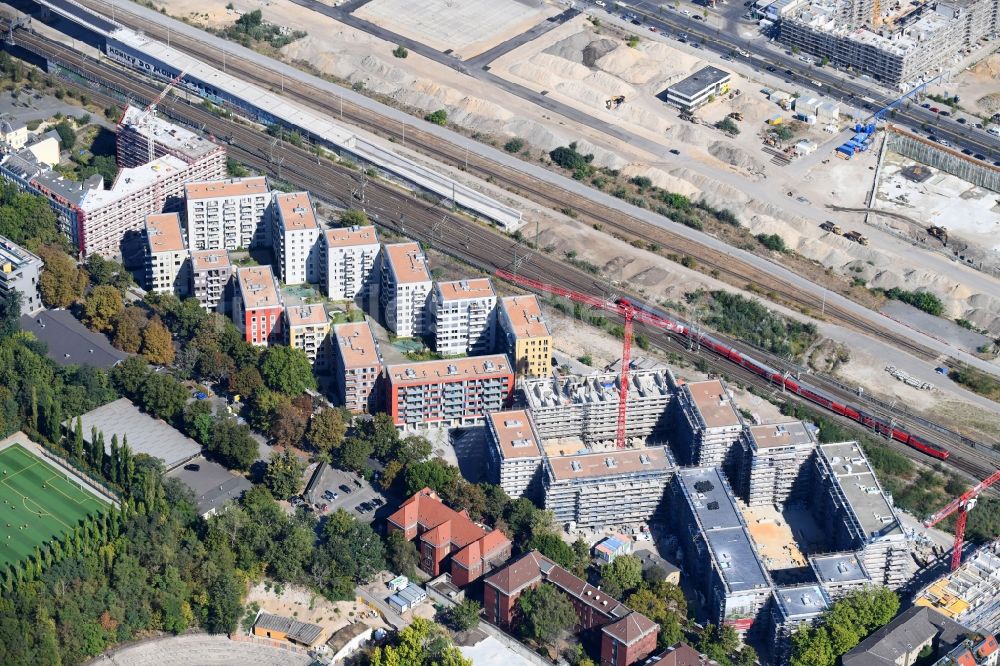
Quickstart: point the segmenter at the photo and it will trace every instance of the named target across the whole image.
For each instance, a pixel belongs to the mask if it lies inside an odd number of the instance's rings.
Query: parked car
[[[377,497],[376,497],[371,500],[372,505],[375,507],[381,507],[384,503],[384,502],[381,498]]]
[[[984,161],[986,160],[986,156],[982,154],[978,153],[976,153],[973,157],[978,160]]]
[[[351,488],[345,484],[342,484],[337,488],[345,494],[351,494],[352,492]]]
[[[946,367],[939,367],[934,370],[939,374],[947,376],[950,370]]]
[[[936,107],[929,107],[929,110],[933,113],[939,113],[939,109]]]
[[[958,117],[960,118],[956,118],[956,122],[957,122],[960,124],[966,124],[967,122],[966,118],[962,117]]]
[[[196,472],[200,470],[200,465],[195,463],[192,463],[184,465],[183,469],[187,471],[191,471]]]
[[[365,505],[360,504],[355,507],[356,511],[362,514],[366,513],[364,506]]]
[[[668,151],[672,154],[676,155],[680,155],[680,151],[676,149],[671,149]]]
[[[361,480],[359,479],[354,479],[353,482],[355,486],[359,488],[363,488],[363,484]]]
[[[973,151],[967,148],[963,148],[961,152],[965,155],[971,156],[973,155]]]

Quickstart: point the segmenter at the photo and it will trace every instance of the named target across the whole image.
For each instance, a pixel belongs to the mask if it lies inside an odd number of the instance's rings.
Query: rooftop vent
[[[449,364],[447,367],[447,371],[449,375],[453,375],[457,374],[458,368],[457,370],[457,366],[453,364]]]
[[[484,366],[485,370],[490,371],[494,370],[495,369],[495,365],[492,361],[489,360],[485,361]]]
[[[578,461],[572,461],[571,464],[571,469],[575,472],[580,472],[582,469],[582,467]]]
[[[517,448],[521,448],[530,446],[532,444],[531,440],[524,438],[520,438],[512,441],[512,447]]]
[[[651,461],[650,460],[649,456],[645,454],[640,454],[640,455],[639,459],[641,464],[645,465],[649,465]]]
[[[407,368],[405,372],[406,377],[410,378],[414,378],[416,375],[415,371],[411,368]]]
[[[605,459],[605,463],[608,468],[613,468],[617,467],[617,462],[614,458],[610,457],[606,457]]]
[[[520,427],[524,424],[518,419],[511,420],[504,420],[504,428],[515,428]]]

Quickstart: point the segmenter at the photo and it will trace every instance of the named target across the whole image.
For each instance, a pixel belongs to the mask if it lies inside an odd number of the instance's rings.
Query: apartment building
[[[814,491],[810,496],[814,516],[820,528],[828,537],[831,550],[856,552],[859,560],[874,583],[897,589],[908,580],[911,566],[910,545],[888,496],[881,487],[868,460],[856,442],[818,444],[814,464]]]
[[[518,377],[542,378],[551,375],[552,345],[552,335],[542,315],[538,300],[535,295],[520,295],[501,298],[497,309],[498,345],[512,360]]]
[[[677,437],[673,440],[675,453],[682,464],[698,466],[723,466],[730,479],[736,478],[740,448],[738,444],[743,428],[742,419],[727,389],[721,379],[682,384],[678,387],[676,405]]]
[[[431,290],[431,278],[425,255],[416,242],[383,245],[382,254],[379,299],[387,327],[398,337],[405,338],[421,336],[426,332],[425,318],[427,301]]]
[[[670,488],[671,497],[669,517],[683,553],[685,575],[692,581],[692,589],[699,590],[703,598],[698,619],[701,623],[710,622],[718,626],[728,624],[742,634],[752,631],[763,632],[769,625],[766,609],[771,600],[772,581],[760,558],[728,482],[718,467],[689,467],[677,470]]]
[[[191,252],[191,295],[197,299],[202,308],[208,311],[224,310],[231,295],[229,291],[233,273],[233,269],[229,255],[226,250],[196,250]]]
[[[494,337],[496,296],[491,281],[487,278],[436,283],[429,304],[430,309],[429,318],[430,329],[434,337],[436,351],[443,355],[481,354],[491,352],[494,346]]]
[[[616,449],[606,452],[546,457],[543,462],[544,507],[553,513],[557,523],[582,528],[602,528],[609,524],[635,524],[649,522],[658,511],[664,498],[664,491],[676,468],[666,446],[635,449]]]
[[[320,230],[308,191],[295,193],[278,193],[274,195],[273,204],[274,209],[272,234],[274,257],[281,280],[286,284],[318,283],[320,279]]]
[[[191,282],[191,262],[189,253],[184,241],[179,214],[174,213],[148,215],[145,222],[146,240],[146,249],[145,266],[146,288],[151,292],[163,294],[173,294],[181,298],[188,296]]]
[[[770,609],[772,630],[772,638],[771,651],[772,663],[781,664],[788,663],[791,650],[791,636],[802,628],[815,625],[830,607],[832,603],[821,586],[814,584],[801,584],[774,588]]]
[[[413,430],[421,425],[439,424],[457,427],[481,424],[488,413],[502,410],[510,401],[514,385],[514,376],[506,356],[494,355],[446,360],[436,360],[387,366],[385,370],[387,410],[397,426]]]
[[[6,238],[0,235],[0,290],[7,294],[13,291],[19,293],[21,297],[21,313],[26,314],[32,314],[44,308],[39,291],[39,278],[43,263],[39,257]]]
[[[380,378],[383,367],[383,362],[378,344],[368,322],[338,324],[333,327],[332,342],[334,357],[334,373],[337,395],[342,404],[353,414],[374,413],[380,404],[379,395]]]
[[[323,268],[326,294],[328,298],[336,300],[355,300],[364,308],[376,292],[378,279],[377,264],[380,253],[380,243],[374,226],[356,226],[325,229],[322,237],[320,261]]]
[[[521,387],[537,430],[543,439],[570,437],[578,438],[587,443],[612,441],[616,438],[620,388],[620,373],[599,373],[584,376],[574,375],[522,380]],[[627,407],[626,438],[634,439],[658,438],[669,429],[669,408],[673,395],[672,386],[674,381],[669,369],[664,367],[646,370],[633,370],[628,374],[629,388]]]
[[[521,619],[517,601],[523,592],[545,583],[553,585],[568,597],[578,618],[574,630],[582,638],[590,637],[601,646],[601,666],[629,666],[640,663],[656,649],[659,627],[647,617],[631,609],[598,588],[575,576],[536,550],[527,553],[508,565],[484,579],[484,609],[488,621],[509,631],[517,629]]]
[[[808,558],[810,567],[823,590],[831,601],[837,601],[858,588],[871,585],[872,581],[854,552],[840,552],[812,556]]]
[[[283,341],[282,323],[284,307],[279,288],[270,266],[254,266],[237,269],[236,289],[232,311],[234,320],[246,340],[255,346],[265,347]]]
[[[434,491],[424,488],[402,503],[397,511],[387,518],[387,529],[389,533],[399,531],[410,541],[416,541],[420,558],[419,567],[433,578],[449,571],[453,584],[463,587],[489,573],[510,559],[512,544],[500,530],[489,530],[473,522],[464,511],[458,512],[445,505]]]
[[[153,141],[153,159],[169,156],[179,159],[188,166],[189,177],[186,182],[220,180],[226,178],[227,172],[226,164],[227,160],[225,147],[187,129],[146,112],[144,108],[128,105],[119,121],[116,132],[116,144],[117,160],[119,168],[134,168],[150,163],[149,139]]]
[[[287,307],[285,311],[286,325],[285,335],[288,346],[303,350],[316,371],[326,371],[330,366],[329,349],[330,320],[325,307],[321,304],[306,304]]]
[[[491,480],[498,485],[512,498],[526,497],[534,501],[542,497],[541,469],[544,455],[541,440],[536,432],[528,412],[523,409],[490,413],[487,417],[487,437]]]
[[[185,186],[188,243],[192,250],[231,250],[270,246],[270,218],[272,194],[264,177],[247,177],[212,181],[189,182]]]
[[[738,495],[750,506],[771,505],[783,508],[786,504],[807,501],[812,491],[812,470],[811,459],[815,452],[816,440],[802,421],[791,421],[782,423],[751,426],[745,429],[742,435],[739,468],[735,484]]]

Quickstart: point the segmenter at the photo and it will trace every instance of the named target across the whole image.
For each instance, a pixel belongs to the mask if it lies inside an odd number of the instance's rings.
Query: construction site
[[[931,607],[951,619],[973,630],[991,634],[1000,624],[1000,541],[995,541],[979,548],[957,569],[930,584],[916,595],[914,605]]]

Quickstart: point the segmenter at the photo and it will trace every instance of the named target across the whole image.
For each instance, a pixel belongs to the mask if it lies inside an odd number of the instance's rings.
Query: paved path
[[[622,211],[646,222],[689,237],[708,247],[724,253],[810,291],[819,299],[825,292],[827,301],[923,346],[937,349],[983,371],[1000,376],[999,367],[880,315],[861,305],[812,283],[779,265],[745,251],[731,247],[723,241],[675,223],[652,212],[625,203],[615,197],[533,163],[527,162],[442,127],[425,122],[420,128],[447,141],[574,194]],[[413,116],[264,55],[209,34],[198,28],[132,3],[128,11],[193,38],[236,57],[249,61],[310,85],[401,123],[414,123]],[[701,172],[724,183],[745,191],[757,200],[782,203],[782,208],[811,219],[816,213],[812,208],[773,194],[737,174],[701,165],[667,153],[661,157],[669,166]],[[662,153],[662,146],[573,109],[565,112],[568,117],[656,154]],[[972,289],[994,293],[1000,288],[1000,283],[978,272],[963,267],[963,282]],[[546,108],[562,113],[563,105],[532,92],[530,98]],[[939,270],[935,262],[953,268],[944,258],[921,254],[926,270]],[[457,60],[450,65],[461,72],[464,68]],[[418,44],[413,50],[419,53],[428,49]]]

